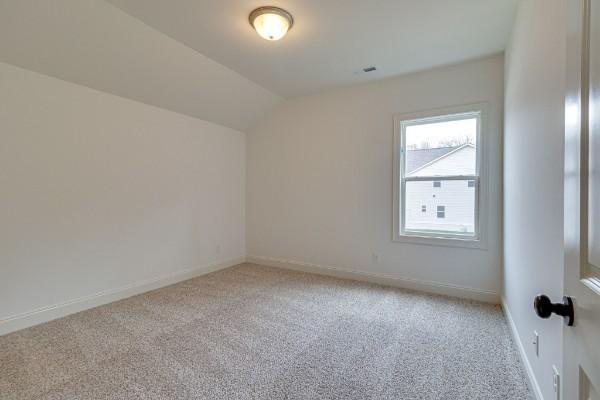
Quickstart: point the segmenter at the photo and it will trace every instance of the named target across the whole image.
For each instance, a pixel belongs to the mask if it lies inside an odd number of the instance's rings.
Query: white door
[[[567,57],[568,80],[565,113],[566,118],[565,177],[565,295],[572,297],[574,305],[574,327],[564,326],[563,371],[561,400],[600,400],[600,0],[568,0],[569,14],[568,18]]]

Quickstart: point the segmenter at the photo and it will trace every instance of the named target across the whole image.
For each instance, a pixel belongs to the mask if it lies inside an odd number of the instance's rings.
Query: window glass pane
[[[445,218],[445,206],[437,206],[437,218]]]
[[[433,188],[431,181],[405,181],[406,188],[404,206],[404,216],[405,220],[404,227],[405,232],[419,232],[429,234],[448,234],[470,236],[474,236],[475,230],[475,190],[468,187],[468,180],[444,180],[441,188]]]
[[[441,122],[427,123],[405,126],[405,145],[406,151],[405,160],[405,176],[409,177],[420,176],[476,175],[476,154],[477,118],[470,117],[465,119]]]

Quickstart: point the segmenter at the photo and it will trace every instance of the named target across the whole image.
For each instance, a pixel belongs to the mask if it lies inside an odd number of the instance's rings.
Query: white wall
[[[245,255],[245,134],[231,129],[87,88],[5,64],[0,63],[0,330],[10,329],[6,324],[16,322],[11,317],[27,315],[34,310],[91,296],[196,267],[202,268],[238,260]]]
[[[280,260],[355,270],[362,273],[381,274],[394,278],[409,278],[404,282],[426,281],[475,289],[492,295],[500,291],[500,192],[501,162],[500,158],[503,97],[503,57],[499,55],[479,60],[311,96],[288,100],[248,133],[247,221],[248,253],[256,260],[267,262]],[[491,149],[489,154],[490,204],[488,242],[488,250],[426,246],[392,242],[392,168],[393,114],[462,105],[481,101],[490,102],[490,128],[485,134]],[[373,258],[373,252],[379,255],[378,263]]]
[[[552,364],[560,368],[562,357],[562,319],[541,320],[536,316],[532,306],[533,299],[537,293],[545,293],[555,301],[562,299],[563,287],[563,193],[564,143],[565,46],[565,6],[563,0],[527,0],[521,2],[512,39],[507,51],[505,72],[506,80],[504,154],[504,301],[517,331],[533,374],[545,399],[554,399],[552,380]],[[536,357],[531,343],[534,329],[540,334],[540,356]]]

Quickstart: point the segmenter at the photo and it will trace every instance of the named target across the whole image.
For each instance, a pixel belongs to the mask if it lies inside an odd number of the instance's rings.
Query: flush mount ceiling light
[[[260,36],[267,40],[274,41],[283,38],[292,26],[294,21],[292,15],[287,11],[277,7],[267,6],[254,9],[249,16],[249,21],[250,23]]]

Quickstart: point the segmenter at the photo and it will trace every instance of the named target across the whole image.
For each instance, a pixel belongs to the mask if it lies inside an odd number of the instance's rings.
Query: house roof
[[[406,173],[409,174],[431,162],[448,154],[463,146],[453,146],[451,147],[430,148],[426,149],[408,149],[406,152]]]

